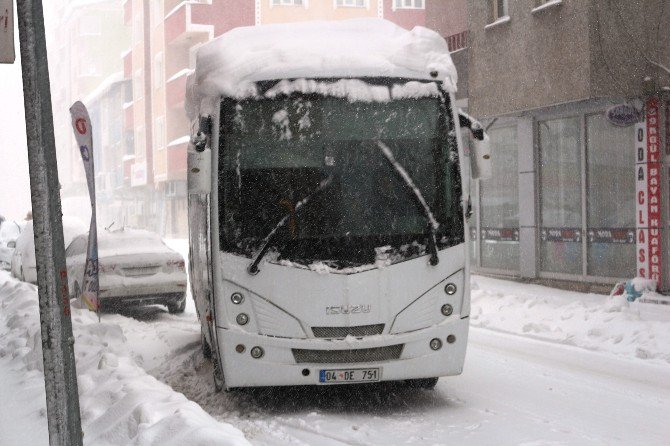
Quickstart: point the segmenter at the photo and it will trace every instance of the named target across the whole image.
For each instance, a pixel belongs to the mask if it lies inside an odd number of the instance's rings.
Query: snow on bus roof
[[[446,90],[455,91],[457,74],[445,40],[437,32],[418,26],[409,31],[385,20],[368,18],[339,21],[321,21],[266,25],[235,28],[201,47],[197,55],[196,69],[190,80],[187,109],[191,115],[195,108],[199,108],[202,98],[225,96],[240,98],[256,95],[256,81],[309,78],[348,78],[385,77],[421,80],[442,81]]]

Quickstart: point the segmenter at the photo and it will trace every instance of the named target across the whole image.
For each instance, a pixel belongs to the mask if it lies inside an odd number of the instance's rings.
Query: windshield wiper
[[[317,189],[304,198],[300,201],[296,203],[295,207],[292,212],[288,212],[277,224],[272,230],[264,239],[263,245],[259,253],[257,254],[252,263],[247,269],[249,274],[254,275],[258,273],[259,271],[258,265],[267,252],[270,247],[272,242],[278,231],[292,216],[296,216],[300,211],[309,201],[313,197],[325,189],[332,184],[333,177],[331,174],[329,177],[321,181]]]
[[[414,196],[420,205],[428,222],[430,232],[429,236],[430,264],[434,266],[439,263],[436,235],[439,224],[436,220],[431,210],[417,186],[416,186],[407,172],[395,158],[390,148],[381,141],[377,141],[377,145],[398,174],[401,176],[405,185],[412,190]]]

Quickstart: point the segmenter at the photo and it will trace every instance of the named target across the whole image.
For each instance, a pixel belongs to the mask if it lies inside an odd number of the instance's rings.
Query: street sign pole
[[[50,446],[82,446],[82,436],[74,353],[74,341],[70,311],[59,186],[54,136],[43,12],[41,0],[17,0],[17,11],[23,81],[25,113],[37,273],[49,438]]]

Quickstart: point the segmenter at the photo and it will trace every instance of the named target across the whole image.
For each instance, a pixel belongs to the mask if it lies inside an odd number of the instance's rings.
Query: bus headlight
[[[438,338],[433,338],[430,342],[429,344],[431,349],[434,350],[439,350],[442,346],[442,341]]]
[[[453,283],[448,283],[444,288],[447,295],[453,295],[455,294],[457,290],[457,286]]]
[[[264,351],[261,347],[257,346],[255,346],[251,349],[250,353],[251,355],[254,359],[258,359],[260,358],[264,355]]]
[[[242,303],[244,301],[244,297],[241,293],[237,292],[236,292],[231,295],[231,299],[232,303],[237,305]]]
[[[448,304],[444,304],[441,308],[441,313],[445,316],[449,316],[453,313],[453,309],[452,305]]]
[[[240,325],[245,325],[249,322],[249,318],[247,314],[243,313],[239,313],[236,318],[236,322]]]

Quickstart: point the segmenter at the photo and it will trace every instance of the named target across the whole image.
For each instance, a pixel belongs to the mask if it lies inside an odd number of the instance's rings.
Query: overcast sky
[[[0,64],[0,96],[3,100],[3,104],[0,108],[0,130],[2,135],[0,139],[0,215],[13,219],[23,219],[27,212],[31,209],[25,125],[21,69],[18,45],[18,31],[15,31],[15,43],[17,59],[14,64]]]

